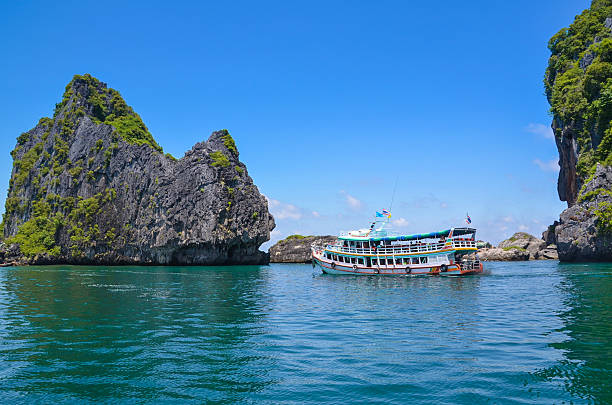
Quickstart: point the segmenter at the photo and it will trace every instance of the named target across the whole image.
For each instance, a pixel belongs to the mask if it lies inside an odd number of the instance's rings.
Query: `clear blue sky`
[[[541,83],[549,54],[546,41],[591,3],[586,0],[519,0],[504,2],[475,0],[424,2],[393,1],[223,2],[67,2],[5,1],[0,8],[0,77],[0,125],[2,157],[0,167],[0,202],[3,208],[12,163],[10,154],[17,136],[33,127],[41,116],[50,116],[72,75],[90,73],[119,91],[136,110],[165,150],[179,157],[195,143],[208,138],[213,129],[229,129],[256,185],[269,199],[278,224],[274,240],[293,233],[321,234],[367,226],[375,210],[389,207],[396,178],[400,174],[392,212],[396,231],[425,232],[462,224],[467,210],[482,237],[495,243],[522,229],[538,235],[565,207],[556,194],[556,149],[547,129],[551,119]]]

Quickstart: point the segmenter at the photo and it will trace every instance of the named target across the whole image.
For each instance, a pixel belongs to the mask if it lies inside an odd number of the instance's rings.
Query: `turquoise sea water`
[[[525,262],[521,263],[486,263],[492,274],[462,278],[420,277],[387,278],[321,275],[309,265],[281,265],[242,267],[41,267],[0,269],[0,403],[95,402],[125,402],[317,404],[326,403],[424,403],[612,403],[612,265],[562,265],[555,262]]]

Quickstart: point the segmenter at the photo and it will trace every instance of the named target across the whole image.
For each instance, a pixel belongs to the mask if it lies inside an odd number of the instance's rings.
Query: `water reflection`
[[[553,332],[566,334],[567,339],[550,345],[564,354],[564,359],[553,366],[535,373],[536,376],[547,380],[560,382],[573,396],[598,403],[612,403],[612,392],[610,388],[612,383],[612,264],[566,264],[559,266],[558,273],[564,277],[557,287],[564,298],[562,303],[567,307],[558,314],[565,326]]]
[[[69,393],[90,400],[117,398],[168,399],[207,397],[222,402],[233,402],[239,399],[241,392],[255,392],[273,382],[265,371],[274,366],[271,360],[251,350],[249,342],[263,330],[258,326],[264,314],[260,311],[262,271],[259,267],[229,268],[105,268],[33,267],[4,272],[0,291],[0,312],[3,322],[0,332],[0,379],[0,390],[12,395],[44,393],[44,400],[50,399],[48,395]],[[159,387],[160,376],[166,387]]]

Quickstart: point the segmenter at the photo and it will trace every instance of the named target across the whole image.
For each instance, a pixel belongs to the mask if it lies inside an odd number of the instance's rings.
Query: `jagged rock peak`
[[[19,136],[16,147],[11,153],[14,160],[1,230],[12,261],[35,263],[229,264],[236,263],[265,263],[269,258],[257,248],[268,239],[275,222],[268,210],[267,201],[254,184],[239,156],[235,142],[227,130],[213,132],[208,141],[198,143],[179,160],[163,154],[141,119],[116,91],[89,75],[74,77],[67,87],[62,101],[56,105],[54,117],[41,119],[35,128]]]
[[[88,74],[76,75],[66,87],[61,103],[56,104],[54,118],[58,117],[66,121],[72,122],[80,117],[87,116],[96,124],[102,123],[113,126],[116,132],[128,143],[149,145],[159,152],[163,152],[162,148],[158,145],[138,114],[128,105],[117,90],[107,87],[107,84]]]

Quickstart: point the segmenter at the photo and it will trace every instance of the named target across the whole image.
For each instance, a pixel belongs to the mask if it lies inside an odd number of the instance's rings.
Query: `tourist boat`
[[[318,266],[326,274],[378,275],[465,275],[483,273],[483,265],[477,258],[470,260],[463,258],[468,253],[477,252],[475,237],[476,228],[453,228],[438,232],[410,235],[392,234],[386,230],[390,222],[386,221],[375,221],[370,228],[340,234],[337,243],[325,246],[312,246],[313,266]]]

